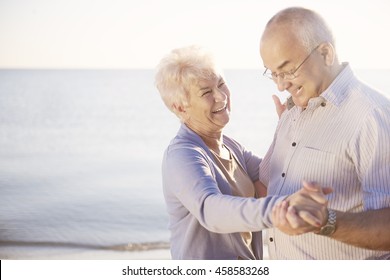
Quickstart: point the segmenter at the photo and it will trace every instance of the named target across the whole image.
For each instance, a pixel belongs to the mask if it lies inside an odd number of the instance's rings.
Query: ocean
[[[168,217],[166,213],[161,183],[161,161],[164,150],[180,126],[178,119],[165,107],[154,85],[154,71],[150,69],[140,70],[0,70],[0,259],[47,258],[48,252],[61,251],[144,251],[169,248]],[[258,155],[263,156],[272,140],[277,118],[271,96],[278,93],[274,84],[262,76],[261,70],[225,70],[225,76],[232,95],[232,109],[231,120],[225,130],[226,134],[233,137]],[[390,96],[390,70],[360,70],[355,71],[362,79]],[[284,99],[287,94],[280,93]]]

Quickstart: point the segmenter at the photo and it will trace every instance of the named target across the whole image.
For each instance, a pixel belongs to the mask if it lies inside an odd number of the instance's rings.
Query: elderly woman
[[[253,154],[233,139],[223,134],[223,129],[230,119],[230,92],[211,55],[199,47],[192,46],[174,50],[161,61],[157,68],[156,85],[166,106],[181,120],[181,126],[177,134],[168,147],[164,155],[162,167],[164,195],[170,220],[171,242],[171,254],[173,259],[262,259],[262,237],[261,230],[272,226],[271,216],[273,206],[287,197],[270,196],[265,198],[265,188],[259,182],[259,166],[261,159]],[[325,204],[325,199],[321,197],[315,201],[309,196],[301,195],[306,191],[299,191],[291,197],[301,199],[303,204],[318,205],[318,201]],[[317,226],[322,222],[317,219],[313,223]]]

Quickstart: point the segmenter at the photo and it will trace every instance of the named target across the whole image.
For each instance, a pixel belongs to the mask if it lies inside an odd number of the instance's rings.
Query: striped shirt
[[[281,195],[292,194],[301,188],[303,180],[318,182],[321,186],[332,186],[334,190],[329,196],[329,208],[345,212],[353,212],[390,207],[390,100],[357,79],[347,63],[343,70],[328,88],[319,97],[311,98],[305,111],[296,106],[283,114],[279,122],[272,146],[260,165],[260,179],[268,188],[268,195]],[[322,236],[311,233],[294,236],[287,235],[276,229],[268,229],[267,238],[270,259],[367,259],[378,258],[390,252],[374,251],[356,247]]]

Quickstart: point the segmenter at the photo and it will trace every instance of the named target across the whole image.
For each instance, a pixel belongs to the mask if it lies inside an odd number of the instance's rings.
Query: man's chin
[[[304,108],[306,108],[308,104],[308,100],[299,98],[294,98],[293,96],[292,100],[296,106]]]

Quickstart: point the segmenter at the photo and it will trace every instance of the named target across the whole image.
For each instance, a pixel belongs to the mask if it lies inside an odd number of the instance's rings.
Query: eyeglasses
[[[282,72],[278,74],[275,72],[271,72],[267,67],[265,70],[263,74],[263,76],[267,77],[275,81],[280,77],[283,80],[292,80],[296,78],[297,77],[295,74],[299,69],[309,58],[312,54],[320,45],[319,45],[313,49],[309,54],[302,62],[299,66],[295,68],[295,70],[290,71],[286,72]]]

